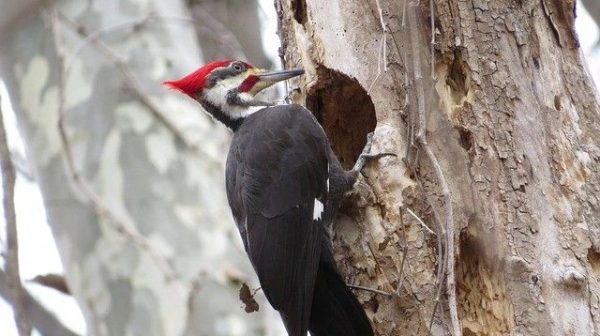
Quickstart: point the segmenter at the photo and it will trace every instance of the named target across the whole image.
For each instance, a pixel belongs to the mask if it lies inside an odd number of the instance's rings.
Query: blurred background
[[[88,334],[85,321],[105,320],[93,334],[126,335],[151,335],[159,329],[165,334],[214,335],[283,335],[283,329],[276,314],[258,294],[259,311],[248,315],[236,294],[245,282],[251,289],[258,288],[243,251],[225,201],[222,168],[230,133],[205,115],[193,101],[160,87],[161,80],[177,78],[216,58],[242,58],[261,68],[280,68],[276,9],[272,0],[231,0],[60,1],[54,6],[43,6],[41,1],[0,1],[0,92],[2,113],[11,154],[17,173],[14,197],[18,227],[19,270],[30,304],[37,305],[38,328],[44,328],[44,334]],[[590,0],[578,4],[576,27],[589,70],[597,84],[600,79],[599,29],[600,3]],[[0,335],[18,335],[11,306],[6,302],[6,222],[0,217],[0,243],[3,253],[0,263]],[[285,87],[268,93],[272,98],[285,96]],[[132,306],[138,306],[139,316],[129,316]],[[64,288],[63,273],[72,287]],[[71,293],[83,298],[76,302]]]

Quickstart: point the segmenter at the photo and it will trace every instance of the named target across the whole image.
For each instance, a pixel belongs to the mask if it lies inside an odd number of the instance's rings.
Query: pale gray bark
[[[175,78],[201,65],[200,50],[183,1],[160,0],[146,1],[58,1],[55,6],[43,7],[40,1],[0,1],[2,13],[15,13],[11,16],[0,15],[2,31],[0,53],[1,75],[8,87],[36,178],[40,185],[51,227],[62,259],[69,288],[81,307],[91,335],[265,335],[272,324],[264,303],[258,313],[246,314],[237,296],[241,282],[248,282],[252,288],[257,286],[226,204],[223,179],[223,161],[229,138],[228,132],[207,116],[195,103],[179,94],[169,92],[159,84],[162,80]],[[64,112],[63,128],[66,140],[61,139],[59,112]]]
[[[19,250],[17,224],[14,195],[16,178],[16,171],[12,162],[4,122],[4,113],[0,107],[0,168],[2,176],[2,190],[4,221],[6,228],[6,241],[5,248],[1,253],[5,260],[6,288],[8,293],[8,297],[12,307],[15,323],[20,336],[27,336],[31,334],[32,327],[30,318],[25,308],[26,304],[25,293],[21,280],[19,265]]]
[[[78,336],[78,335],[66,327],[58,320],[53,312],[49,310],[40,303],[25,289],[24,296],[25,312],[30,319],[33,327],[45,336]],[[4,271],[0,270],[0,296],[8,302],[10,299],[10,295],[7,283],[7,276]]]
[[[198,31],[199,42],[203,47],[202,51],[205,59],[209,60],[218,59],[244,59],[261,68],[271,68],[272,64],[266,55],[263,48],[260,28],[265,19],[261,17],[257,0],[191,0],[191,15],[199,22],[205,23],[202,29]]]
[[[392,298],[367,291],[357,291],[379,335],[442,335],[448,332],[467,335],[597,335],[600,329],[600,108],[592,81],[587,76],[573,28],[573,1],[433,1],[435,29],[435,66],[431,77],[431,36],[429,0],[420,2],[380,0],[361,1],[277,0],[287,67],[304,66],[307,75],[298,83],[297,101],[307,104],[323,125],[344,165],[355,160],[367,132],[375,130],[375,150],[397,152],[399,158],[384,158],[368,169],[336,221],[334,245],[338,262],[349,282],[398,294]],[[430,329],[438,287],[438,266],[451,264],[443,283],[438,311]],[[424,224],[432,228],[438,236],[429,233]],[[408,209],[414,211],[423,222],[411,215]],[[451,251],[457,254],[453,263]]]

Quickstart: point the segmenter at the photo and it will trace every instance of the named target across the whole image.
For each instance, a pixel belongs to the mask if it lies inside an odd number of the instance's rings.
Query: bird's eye
[[[240,72],[243,71],[243,65],[239,63],[233,63],[232,66],[233,70]]]

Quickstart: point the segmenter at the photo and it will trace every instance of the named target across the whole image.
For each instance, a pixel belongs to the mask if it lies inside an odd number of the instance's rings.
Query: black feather
[[[312,304],[313,290],[319,261],[320,247],[321,223],[312,221],[312,205],[303,205],[290,209],[283,215],[270,219],[259,214],[249,217],[248,234],[248,254],[258,275],[262,288],[267,298],[273,307],[280,312],[289,334],[296,336],[305,335],[308,327]]]
[[[315,335],[371,335],[369,323],[364,312],[335,269],[329,250],[323,221],[332,219],[332,202],[328,202],[327,178],[332,177],[340,193],[335,199],[341,198],[341,192],[353,184],[335,176],[345,176],[330,147],[324,131],[309,111],[298,105],[285,105],[265,108],[245,118],[235,133],[227,159],[226,182],[228,200],[247,252],[266,296],[272,306],[280,312],[289,336],[305,336],[309,327],[320,333]],[[323,204],[326,212],[314,219],[314,207],[317,200]],[[327,172],[333,168],[338,175]],[[355,333],[344,333],[356,328]],[[340,334],[330,332],[345,331]]]
[[[368,319],[362,307],[350,289],[348,288],[333,264],[327,261],[329,257],[322,257],[319,266],[313,295],[313,299],[309,330],[312,336],[372,336],[373,332]],[[321,253],[328,253],[324,247]]]

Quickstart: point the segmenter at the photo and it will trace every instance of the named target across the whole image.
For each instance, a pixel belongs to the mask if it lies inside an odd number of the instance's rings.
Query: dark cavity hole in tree
[[[467,86],[467,75],[465,69],[465,65],[463,64],[461,52],[455,49],[453,62],[450,64],[449,69],[448,75],[446,80],[446,84],[452,89],[456,101],[460,101],[460,98],[466,96],[468,91]]]
[[[479,262],[479,257],[482,253],[484,248],[476,238],[472,234],[466,227],[465,229],[461,230],[459,237],[459,252],[460,250],[459,259],[465,264],[470,264],[476,266]]]
[[[314,114],[323,127],[338,158],[345,169],[351,169],[361,152],[366,142],[367,133],[374,131],[376,124],[376,117],[374,105],[366,91],[356,80],[336,71],[320,66],[317,70],[318,79],[317,84],[310,89],[307,95],[307,106]]]
[[[307,21],[307,9],[305,0],[292,0],[291,7],[292,7],[294,19],[300,24],[304,25]]]
[[[559,111],[563,108],[562,107],[561,100],[559,95],[555,95],[554,100],[554,105],[556,110]]]
[[[596,251],[593,247],[588,248],[587,258],[589,263],[592,267],[592,268],[597,275],[598,276],[600,276],[600,253]]]
[[[481,260],[479,255],[484,254],[483,247],[468,227],[461,230],[459,237],[459,253],[456,262],[456,280],[458,301],[464,302],[472,299],[470,295],[472,291],[482,290],[483,285],[479,272]],[[473,331],[468,328],[463,328],[463,335],[477,335]],[[459,305],[459,313],[464,316],[468,314],[463,305]]]
[[[469,328],[467,327],[465,328],[463,328],[463,336],[475,336],[478,334],[476,333]]]
[[[467,151],[471,150],[471,149],[473,145],[473,137],[472,132],[464,128],[459,128],[458,130],[460,138],[460,145]]]

